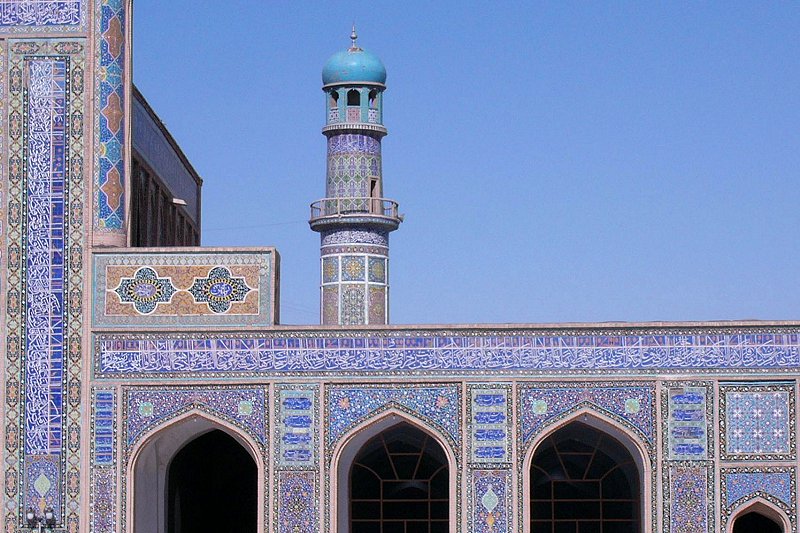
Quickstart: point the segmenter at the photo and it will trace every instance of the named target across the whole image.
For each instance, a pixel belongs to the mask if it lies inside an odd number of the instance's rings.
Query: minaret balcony
[[[321,199],[311,204],[311,216],[309,222],[313,230],[323,230],[329,227],[345,224],[361,224],[379,226],[390,231],[396,229],[404,218],[399,212],[399,206],[396,201],[384,198],[362,197],[335,197]]]

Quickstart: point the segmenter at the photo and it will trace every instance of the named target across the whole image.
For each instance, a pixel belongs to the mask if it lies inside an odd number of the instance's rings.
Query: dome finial
[[[351,40],[351,50],[360,50],[360,49],[357,45],[357,40],[358,36],[356,30],[355,22],[353,22],[351,34],[350,36]]]

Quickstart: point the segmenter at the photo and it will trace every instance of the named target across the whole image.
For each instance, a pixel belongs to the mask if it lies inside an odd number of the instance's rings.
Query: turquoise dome
[[[365,82],[385,84],[386,78],[386,69],[382,62],[377,56],[358,47],[354,46],[336,53],[326,62],[322,72],[323,85],[353,82]]]

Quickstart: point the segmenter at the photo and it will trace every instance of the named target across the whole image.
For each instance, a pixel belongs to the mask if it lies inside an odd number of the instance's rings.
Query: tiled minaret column
[[[389,233],[397,229],[402,220],[396,202],[384,198],[381,165],[381,139],[388,133],[382,122],[383,93],[385,89],[386,71],[380,59],[357,46],[354,27],[351,47],[332,56],[323,68],[323,88],[326,100],[326,124],[322,131],[327,138],[327,164],[326,197],[312,204],[310,227],[321,234],[321,321],[325,325],[387,324],[389,295]]]

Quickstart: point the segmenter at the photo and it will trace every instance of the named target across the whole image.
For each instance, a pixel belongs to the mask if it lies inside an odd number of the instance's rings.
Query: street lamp
[[[44,514],[42,516],[38,516],[33,507],[29,507],[26,512],[25,517],[27,527],[31,530],[36,529],[39,533],[48,532],[52,532],[56,524],[56,520],[54,511],[52,507],[48,507],[44,510]]]

